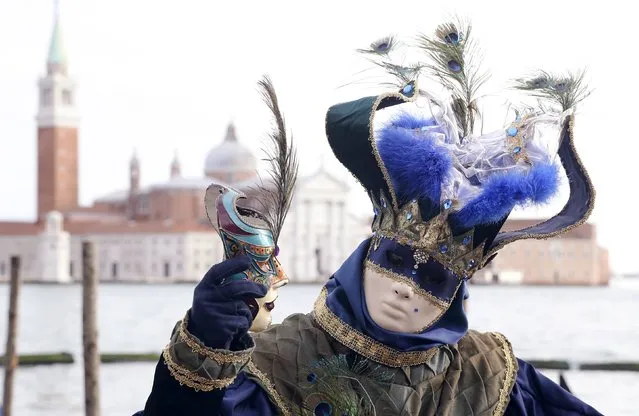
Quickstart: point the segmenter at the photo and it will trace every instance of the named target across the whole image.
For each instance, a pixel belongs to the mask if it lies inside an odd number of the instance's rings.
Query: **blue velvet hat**
[[[590,179],[577,154],[574,143],[574,106],[589,94],[583,83],[583,73],[557,76],[543,72],[529,79],[518,79],[514,87],[539,98],[539,107],[526,107],[517,111],[509,124],[488,134],[476,134],[476,123],[481,114],[476,94],[485,77],[473,63],[470,26],[462,23],[449,23],[440,26],[433,36],[420,36],[417,48],[424,52],[425,59],[409,65],[396,65],[390,57],[399,43],[391,36],[376,42],[363,52],[378,66],[388,71],[394,78],[391,91],[332,106],[326,114],[326,133],[334,154],[369,193],[375,215],[372,225],[373,237],[366,262],[384,272],[413,281],[446,305],[452,301],[461,283],[490,262],[502,247],[520,239],[543,239],[558,235],[585,222],[593,209],[595,193]],[[569,183],[570,195],[563,209],[551,218],[526,229],[504,232],[500,231],[514,207],[547,203],[557,192],[561,179],[562,166]],[[451,96],[440,98],[419,87],[420,76],[442,83]],[[548,127],[555,130],[549,142]]]

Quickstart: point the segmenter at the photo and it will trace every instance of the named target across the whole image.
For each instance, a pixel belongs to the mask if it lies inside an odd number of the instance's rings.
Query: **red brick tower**
[[[38,220],[42,220],[48,211],[56,210],[63,213],[78,208],[78,132],[79,118],[76,106],[76,84],[68,75],[68,62],[63,43],[61,27],[56,6],[52,35],[46,65],[46,75],[39,80],[39,105],[37,117],[38,131],[38,184],[37,188],[38,212]]]

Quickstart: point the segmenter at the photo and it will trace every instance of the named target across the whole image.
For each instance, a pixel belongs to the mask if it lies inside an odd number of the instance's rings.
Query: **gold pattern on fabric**
[[[382,195],[381,200],[381,206],[375,206],[379,211],[378,217],[373,224],[376,240],[382,237],[394,240],[401,244],[420,251],[422,257],[427,255],[432,257],[460,278],[470,278],[482,264],[485,242],[472,249],[474,229],[454,237],[448,221],[448,216],[451,210],[442,208],[442,212],[428,221],[423,221],[417,200],[411,201],[395,212]],[[378,241],[374,241],[373,250],[378,246]]]
[[[283,416],[291,416],[290,411],[282,398],[275,388],[273,384],[269,379],[262,371],[257,368],[258,367],[250,360],[246,368],[247,371],[259,379],[262,384],[262,386],[267,392],[278,409]]]
[[[248,362],[255,347],[253,339],[248,334],[243,341],[245,349],[241,351],[232,351],[221,349],[212,349],[207,347],[187,330],[188,316],[188,311],[185,319],[177,322],[172,333],[170,341],[163,351],[162,355],[172,377],[176,379],[181,385],[186,385],[199,391],[209,391],[226,387],[234,381],[237,375]]]
[[[373,361],[394,368],[408,366],[412,366],[429,362],[438,350],[436,346],[426,351],[417,351],[401,352],[389,347],[358,331],[347,324],[331,311],[326,304],[327,294],[326,288],[323,288],[314,305],[313,316],[316,322],[332,337],[348,348]]]
[[[211,391],[215,389],[220,389],[225,388],[232,384],[236,377],[231,377],[220,379],[212,379],[200,376],[195,372],[189,370],[181,366],[174,361],[169,350],[170,346],[167,346],[163,351],[163,357],[166,363],[172,377],[178,381],[180,385],[185,385],[198,391]]]
[[[515,383],[516,378],[515,357],[512,347],[507,339],[501,333],[493,333],[493,335],[501,342],[506,362],[506,372],[502,388],[500,390],[500,394],[498,403],[493,415],[496,416],[502,416],[505,412],[510,399],[510,394]]]
[[[244,351],[233,351],[217,349],[213,349],[205,346],[202,342],[187,330],[188,320],[188,311],[187,313],[181,322],[178,328],[179,334],[182,340],[190,347],[193,352],[207,357],[213,360],[219,364],[238,363],[246,363],[249,359],[252,350]]]
[[[410,83],[413,87],[414,92],[412,97],[407,96],[399,92],[386,93],[378,96],[373,105],[369,121],[369,138],[374,156],[385,180],[392,200],[392,205],[395,210],[399,210],[399,203],[389,174],[379,152],[375,138],[374,124],[374,120],[377,110],[384,101],[389,99],[394,98],[404,102],[412,102],[417,98],[419,89],[416,82],[414,81]]]

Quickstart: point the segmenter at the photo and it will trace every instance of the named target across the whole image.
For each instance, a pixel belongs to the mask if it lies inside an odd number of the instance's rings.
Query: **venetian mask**
[[[368,313],[376,324],[386,330],[403,333],[418,333],[427,329],[435,323],[449,307],[463,281],[432,258],[417,263],[412,249],[391,239],[381,238],[371,246],[364,267],[364,292]]]
[[[247,279],[266,286],[270,289],[262,299],[250,299],[246,301],[250,308],[254,318],[251,331],[258,332],[267,328],[272,320],[271,315],[279,288],[288,283],[288,278],[277,259],[278,249],[274,242],[273,235],[266,220],[262,214],[250,206],[246,196],[233,189],[214,184],[207,189],[205,199],[207,215],[220,236],[224,247],[225,258],[231,258],[240,255],[247,255],[250,260],[250,265],[248,270],[229,277],[230,280],[236,280]]]

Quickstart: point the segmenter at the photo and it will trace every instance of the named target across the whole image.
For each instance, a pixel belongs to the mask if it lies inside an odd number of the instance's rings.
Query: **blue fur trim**
[[[441,192],[441,184],[446,176],[452,169],[452,157],[446,148],[439,146],[433,138],[428,137],[430,132],[442,132],[439,128],[435,127],[424,132],[414,130],[427,126],[436,126],[436,122],[431,119],[421,118],[405,113],[395,118],[392,123],[379,131],[377,145],[381,157],[387,169],[400,204],[403,204],[413,199],[422,199],[427,198],[438,204]]]
[[[483,184],[481,194],[471,201],[458,212],[451,215],[453,221],[464,228],[468,228],[481,224],[496,223],[508,215],[515,206],[524,206],[528,204],[538,204],[547,203],[557,192],[560,182],[559,169],[556,164],[540,163],[532,167],[530,171],[525,173],[513,171],[491,177],[487,182]]]
[[[391,125],[399,128],[410,129],[418,129],[422,127],[431,126],[437,126],[436,120],[433,118],[427,118],[420,115],[413,115],[407,112],[403,112],[396,115],[391,121]],[[443,133],[442,129],[438,131]]]

